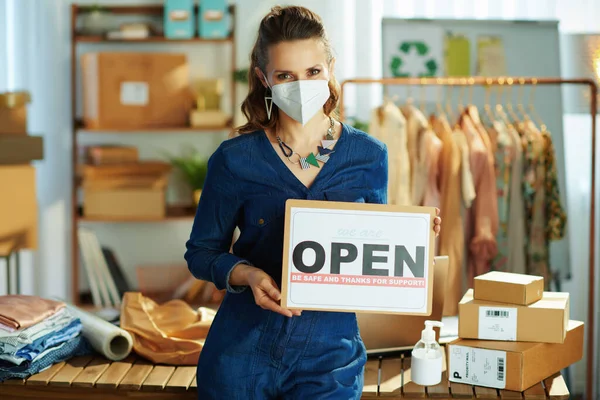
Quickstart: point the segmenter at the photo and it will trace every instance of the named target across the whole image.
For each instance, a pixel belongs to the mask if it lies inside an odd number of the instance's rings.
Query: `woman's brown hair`
[[[265,74],[268,61],[268,51],[270,46],[287,41],[310,39],[320,39],[324,45],[327,55],[327,62],[331,63],[333,59],[333,53],[322,20],[318,15],[304,7],[296,6],[281,7],[276,5],[261,21],[256,42],[251,55],[251,61],[248,76],[249,92],[241,107],[242,111],[249,122],[237,129],[237,133],[241,134],[275,127],[278,120],[278,108],[274,103],[270,120],[267,116],[265,105],[265,95],[268,88],[265,88],[255,71],[257,66]],[[324,114],[329,115],[335,112],[339,100],[340,86],[331,72],[329,82],[330,96],[323,108]]]

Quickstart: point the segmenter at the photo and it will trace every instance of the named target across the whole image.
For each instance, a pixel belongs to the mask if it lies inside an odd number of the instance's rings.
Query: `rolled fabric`
[[[125,330],[118,327],[100,318],[73,305],[67,303],[67,307],[75,317],[79,318],[82,324],[82,334],[96,351],[102,354],[107,358],[113,361],[118,361],[123,359],[131,353],[133,342],[131,335]]]

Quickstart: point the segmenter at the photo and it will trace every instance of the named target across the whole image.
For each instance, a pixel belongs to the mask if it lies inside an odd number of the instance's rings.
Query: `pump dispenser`
[[[436,385],[440,383],[442,375],[443,353],[440,346],[436,341],[434,327],[442,328],[443,324],[442,322],[426,320],[425,323],[425,328],[422,332],[421,340],[416,344],[412,351],[411,368],[411,373],[412,381],[419,385],[426,386]]]

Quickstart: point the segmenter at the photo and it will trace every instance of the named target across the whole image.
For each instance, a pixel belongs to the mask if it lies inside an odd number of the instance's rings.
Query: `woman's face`
[[[327,54],[325,46],[321,40],[317,39],[307,39],[305,40],[287,41],[271,46],[268,53],[269,59],[265,72],[271,86],[278,84],[307,79],[328,80],[333,68],[334,61],[327,63]],[[255,71],[265,86],[263,75],[258,66]]]

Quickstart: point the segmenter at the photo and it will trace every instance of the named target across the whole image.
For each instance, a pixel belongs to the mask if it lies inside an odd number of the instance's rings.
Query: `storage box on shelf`
[[[30,95],[26,92],[9,92],[7,93],[0,93],[0,131],[4,134],[27,134],[27,105],[30,101]]]
[[[193,97],[190,89],[189,70],[186,54],[154,53],[117,53],[103,52],[101,53],[87,53],[82,56],[84,123],[87,128],[99,129],[130,128],[138,129],[164,127],[187,127],[189,113],[192,108]]]
[[[166,217],[166,189],[169,173],[171,169],[170,164],[159,162],[135,162],[124,164],[114,164],[94,166],[88,165],[83,168],[84,212],[84,217],[114,219],[124,218],[129,220],[160,219]]]
[[[106,134],[152,134],[159,135],[175,133],[222,133],[231,131],[233,119],[230,115],[218,114],[200,115],[189,113],[194,99],[191,94],[187,62],[181,44],[198,45],[226,45],[231,52],[231,68],[223,69],[223,75],[218,78],[231,83],[228,88],[230,104],[226,109],[235,110],[237,106],[234,82],[230,79],[235,69],[235,31],[234,20],[235,6],[231,5],[225,9],[226,28],[221,34],[208,37],[168,38],[157,23],[165,18],[165,5],[141,5],[137,6],[101,5],[103,10],[120,21],[147,24],[149,35],[125,35],[114,37],[98,32],[85,32],[80,29],[81,18],[86,12],[84,7],[73,3],[71,7],[72,57],[71,64],[73,125],[74,133],[72,137],[73,160],[77,160],[78,142],[81,135]],[[91,184],[80,175],[74,175],[73,180],[73,232],[77,231],[80,223],[103,223],[191,221],[196,210],[193,206],[164,204],[164,189],[160,185],[161,180],[151,181],[146,180],[143,185],[124,189],[124,185],[132,185],[123,180],[106,184],[96,180]],[[138,61],[126,59],[128,53],[119,53],[107,59],[100,52],[97,56],[85,54],[98,51],[97,45],[112,46],[116,49],[125,42],[131,46],[135,43],[144,54]],[[153,206],[141,214],[139,208],[118,214],[109,206],[125,196],[130,201],[132,192],[144,198],[144,204]],[[76,235],[73,235],[73,244],[71,284],[74,303],[81,305],[79,285],[80,260]],[[152,57],[152,45],[157,44],[160,57],[168,43],[178,43],[179,55],[165,51],[171,61],[165,62]],[[82,70],[82,81],[87,84],[83,91],[83,98],[78,98],[77,64],[85,59],[87,64]],[[82,115],[77,115],[77,102],[85,102]],[[167,80],[159,70],[170,71],[171,75]],[[108,60],[112,71],[101,71]],[[194,5],[194,15],[199,15],[199,5]],[[107,47],[101,47],[102,52],[111,53]],[[77,201],[82,193],[83,205]],[[113,156],[100,155],[106,160]],[[199,24],[195,23],[194,32]],[[188,47],[192,51],[197,47]]]

